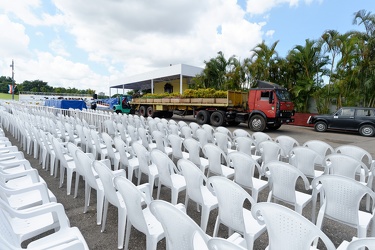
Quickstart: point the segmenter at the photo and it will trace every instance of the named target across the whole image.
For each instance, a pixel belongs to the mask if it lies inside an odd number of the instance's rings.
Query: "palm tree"
[[[292,65],[292,74],[294,85],[291,90],[294,95],[295,99],[295,103],[298,111],[303,112],[308,112],[308,104],[312,94],[319,88],[320,88],[323,82],[322,76],[326,74],[325,66],[327,65],[328,61],[327,57],[321,55],[321,48],[317,42],[312,40],[306,39],[305,46],[297,45],[294,49],[290,51],[287,57],[288,62]]]
[[[360,59],[359,63],[358,78],[361,82],[363,91],[361,96],[363,97],[362,104],[366,106],[375,106],[375,97],[373,94],[375,91],[375,15],[370,12],[366,12],[365,10],[359,10],[354,16],[353,24],[364,25],[365,27],[365,32],[354,32],[354,35],[359,38],[362,42],[359,47],[359,55]]]
[[[276,47],[279,41],[274,42],[270,47],[267,46],[263,40],[262,43],[258,44],[255,48],[250,51],[253,52],[252,56],[250,57],[251,61],[251,65],[249,65],[249,70],[251,73],[254,80],[270,80],[270,69],[274,59],[278,56],[278,54],[276,50]]]

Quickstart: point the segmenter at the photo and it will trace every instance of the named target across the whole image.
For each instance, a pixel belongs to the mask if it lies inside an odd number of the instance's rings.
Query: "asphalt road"
[[[109,206],[106,230],[102,234],[100,230],[102,228],[96,224],[96,193],[93,191],[91,195],[90,207],[87,213],[83,214],[84,194],[84,183],[81,179],[79,186],[78,198],[73,198],[73,195],[66,196],[66,181],[62,188],[58,188],[58,178],[51,177],[48,172],[42,169],[37,160],[30,156],[25,154],[31,165],[38,169],[39,173],[46,181],[52,192],[56,195],[58,202],[62,203],[69,218],[72,226],[77,226],[81,231],[91,249],[117,249],[117,209],[113,206]],[[352,144],[362,147],[371,153],[375,158],[375,137],[369,138],[351,133],[342,133],[332,132],[320,133],[316,132],[310,127],[301,127],[288,125],[284,125],[278,131],[269,131],[270,136],[274,138],[280,135],[286,135],[291,136],[297,140],[300,144],[312,139],[318,139],[329,143],[333,148],[343,144]],[[323,230],[337,247],[344,240],[349,240],[357,234],[355,229],[332,221],[327,220],[323,225]],[[145,249],[146,244],[144,235],[133,228],[130,239],[129,249]],[[266,232],[254,242],[254,249],[264,249],[268,244],[268,237]],[[200,214],[196,210],[196,206],[192,201],[187,208],[187,212],[199,225],[200,219]],[[217,209],[210,213],[207,233],[212,236],[217,213]],[[164,187],[161,191],[161,199],[170,201],[170,190]],[[267,188],[259,194],[259,202],[266,201],[269,190]],[[304,216],[311,219],[311,203],[303,211]],[[219,237],[227,237],[227,227],[221,226],[219,232]],[[179,194],[178,202],[184,203],[185,197],[184,191]],[[165,239],[159,242],[157,249],[165,249]],[[18,142],[8,133],[6,133],[14,145],[20,146]],[[193,121],[193,117],[186,117],[182,118],[175,116],[175,120],[181,119],[187,121]],[[243,128],[248,130],[244,124],[237,127],[229,127],[232,131],[236,128]],[[146,177],[143,175],[142,182],[146,182]],[[154,189],[154,197],[156,197],[156,189]],[[136,178],[132,180],[135,182]]]

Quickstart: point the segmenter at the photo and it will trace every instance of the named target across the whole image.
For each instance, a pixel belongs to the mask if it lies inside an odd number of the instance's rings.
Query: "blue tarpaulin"
[[[46,100],[45,102],[45,106],[47,106],[64,109],[70,109],[68,108],[78,109],[82,110],[87,108],[86,103],[82,100]]]

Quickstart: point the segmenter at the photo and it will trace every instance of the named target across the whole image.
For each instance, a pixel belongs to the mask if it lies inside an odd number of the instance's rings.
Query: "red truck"
[[[214,126],[235,125],[242,123],[247,123],[249,128],[253,131],[263,131],[267,128],[271,130],[277,130],[284,123],[293,122],[294,109],[294,105],[290,97],[290,93],[284,88],[277,84],[263,81],[258,81],[258,87],[252,88],[247,92],[233,91],[227,91],[227,98],[175,98],[153,99],[145,99],[141,98],[133,99],[132,106],[140,115],[153,117],[157,116],[171,118],[173,114],[186,115],[194,115],[198,124],[210,124]]]

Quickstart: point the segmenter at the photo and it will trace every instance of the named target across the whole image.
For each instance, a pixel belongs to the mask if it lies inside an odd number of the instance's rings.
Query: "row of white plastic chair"
[[[38,174],[37,170],[31,166],[29,162],[23,157],[23,153],[18,151],[18,147],[6,144],[0,147],[0,228],[0,249],[24,249],[21,246],[24,241],[28,240],[27,249],[88,249],[86,241],[77,227],[70,227],[69,220],[66,215],[62,204],[56,202],[56,198],[48,188],[46,183]],[[34,237],[52,230],[56,231],[35,239]],[[6,141],[2,138],[1,142]]]

